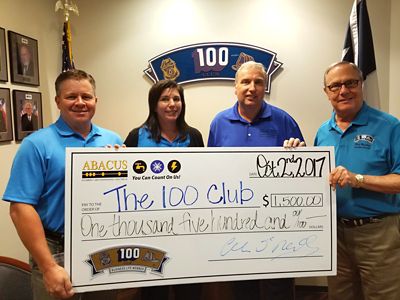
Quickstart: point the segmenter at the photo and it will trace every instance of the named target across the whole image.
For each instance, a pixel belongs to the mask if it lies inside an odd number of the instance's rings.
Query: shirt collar
[[[65,136],[69,136],[76,135],[82,137],[81,135],[70,128],[68,124],[64,121],[62,117],[60,116],[56,122],[55,125],[57,131],[60,135]],[[96,135],[100,136],[101,134],[99,127],[92,123],[91,126],[91,130],[87,137],[85,138],[87,139],[91,138],[91,137]]]
[[[367,110],[368,112],[369,107],[364,101],[363,104],[360,110],[357,114],[355,118],[352,122],[352,124],[359,125],[364,125],[368,124],[368,115]]]
[[[235,121],[240,121],[248,123],[248,121],[247,121],[241,117],[238,110],[238,105],[239,107],[238,100],[229,112],[227,116],[228,119]],[[261,109],[258,115],[254,121],[252,122],[255,122],[260,119],[265,119],[270,117],[271,115],[271,109],[269,105],[264,101],[262,103]]]
[[[165,143],[172,144],[177,143],[181,138],[181,134],[179,133],[177,137],[171,142],[162,136],[161,135],[160,140],[164,141]],[[143,130],[147,136],[148,138],[152,140],[151,133],[147,125],[145,125],[141,127],[140,130]]]
[[[362,106],[360,110],[357,114],[353,121],[351,122],[350,126],[355,125],[367,125],[368,123],[368,115],[367,111],[369,110],[369,106],[364,101]],[[337,128],[336,121],[336,114],[333,110],[329,124],[332,130]]]

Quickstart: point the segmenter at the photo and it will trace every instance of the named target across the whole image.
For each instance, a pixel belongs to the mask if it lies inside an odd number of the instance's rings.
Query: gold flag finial
[[[79,11],[77,5],[70,0],[58,0],[55,5],[55,9],[56,13],[59,9],[62,9],[64,14],[64,17],[66,22],[69,20],[70,12],[72,12],[79,16]]]

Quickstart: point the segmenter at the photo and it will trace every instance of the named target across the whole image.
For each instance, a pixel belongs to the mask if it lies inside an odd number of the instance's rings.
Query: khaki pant
[[[338,222],[337,233],[337,276],[332,277],[328,277],[329,299],[334,300],[400,300],[400,215],[393,215],[381,219],[380,222],[367,224],[356,227],[348,227]]]
[[[30,263],[32,270],[32,276],[31,281],[34,300],[54,300],[59,299],[53,297],[48,294],[44,286],[42,274],[39,270],[37,265],[30,256]],[[68,299],[75,300],[87,300],[91,299],[96,300],[112,300],[117,298],[117,291],[104,291],[92,292],[76,294],[71,298]],[[63,261],[63,246],[56,242],[49,239],[47,239],[48,245],[51,252],[53,256],[57,257],[56,261],[62,266],[64,266]]]

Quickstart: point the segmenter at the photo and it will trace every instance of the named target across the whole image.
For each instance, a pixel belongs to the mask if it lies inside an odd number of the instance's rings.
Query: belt
[[[64,234],[63,234],[56,232],[51,231],[47,229],[44,229],[46,238],[56,242],[60,244],[60,245],[64,245]]]
[[[377,223],[387,216],[388,215],[381,215],[383,216],[379,216],[360,218],[354,218],[348,219],[350,218],[343,218],[339,217],[338,220],[338,222],[346,226],[351,227],[356,227],[361,226],[367,224],[373,223]]]

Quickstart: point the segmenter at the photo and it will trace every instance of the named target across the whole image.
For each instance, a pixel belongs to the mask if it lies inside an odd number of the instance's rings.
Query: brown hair
[[[177,89],[179,93],[182,105],[181,113],[180,114],[176,121],[176,124],[180,134],[181,140],[186,140],[187,135],[188,131],[188,125],[185,120],[185,102],[183,88],[176,82],[172,80],[161,80],[152,86],[149,91],[148,98],[149,114],[144,124],[143,125],[147,127],[151,133],[152,139],[159,143],[161,136],[161,131],[160,126],[156,112],[157,104],[163,91],[166,89]]]
[[[60,73],[55,82],[55,86],[56,94],[58,97],[60,95],[60,91],[61,85],[64,81],[69,80],[71,79],[80,81],[81,80],[88,80],[93,88],[93,92],[95,93],[96,86],[95,79],[89,74],[82,70],[74,69]]]

